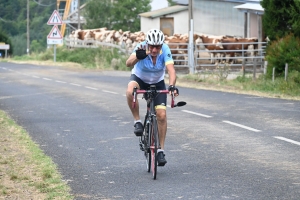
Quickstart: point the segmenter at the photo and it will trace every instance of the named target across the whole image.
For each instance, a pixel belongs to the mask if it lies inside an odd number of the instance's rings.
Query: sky
[[[167,0],[152,0],[151,7],[153,8],[150,10],[155,10],[163,8],[168,7],[168,4]]]

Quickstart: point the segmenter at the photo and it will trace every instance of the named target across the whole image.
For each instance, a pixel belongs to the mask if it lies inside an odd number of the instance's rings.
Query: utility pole
[[[78,29],[80,29],[80,0],[78,0],[78,13],[77,11],[78,15]]]
[[[193,19],[193,9],[192,11],[193,7],[192,4],[193,0],[189,0],[188,8],[189,16],[189,23],[188,21],[189,25],[189,31],[191,31],[191,19]]]
[[[29,0],[27,0],[27,53],[29,56],[30,51],[29,53],[30,45],[30,39],[29,24]]]
[[[190,74],[194,74],[195,73],[194,60],[194,40],[193,42],[194,36],[193,37],[194,32],[193,27],[194,29],[193,22],[193,8],[192,4],[193,0],[189,0],[189,5],[188,3],[189,9],[188,8],[189,16],[189,22],[188,20],[189,26],[189,37],[188,54],[188,60],[189,70]]]

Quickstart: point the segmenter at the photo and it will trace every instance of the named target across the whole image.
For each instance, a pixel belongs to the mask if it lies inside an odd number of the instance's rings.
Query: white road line
[[[90,86],[85,86],[85,88],[95,90],[99,90],[97,88],[89,87]]]
[[[42,78],[45,80],[51,80],[53,79],[46,78]]]
[[[287,138],[278,136],[274,136],[274,138],[288,142],[298,145],[300,145],[300,142],[295,141]]]
[[[39,78],[41,77],[35,76],[31,76],[34,78]]]
[[[261,132],[261,130],[256,129],[246,126],[236,123],[229,121],[224,121],[222,122],[227,123],[238,127],[246,129],[252,131],[257,132]]]
[[[184,112],[196,115],[207,118],[211,118],[212,116],[207,115],[203,114],[190,111],[186,110],[181,110]]]
[[[102,90],[104,92],[114,94],[119,94],[117,93],[112,91]]]
[[[70,85],[78,86],[82,86],[81,85],[74,83],[70,83]]]
[[[57,80],[54,82],[61,83],[65,83],[67,82]]]

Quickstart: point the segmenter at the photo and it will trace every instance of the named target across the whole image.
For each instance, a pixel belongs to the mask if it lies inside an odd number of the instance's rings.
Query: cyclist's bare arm
[[[166,65],[166,66],[169,76],[169,85],[175,85],[176,83],[176,74],[174,66],[174,64],[170,64]]]
[[[166,65],[169,76],[169,85],[171,85],[175,86],[176,82],[176,74],[174,66],[174,64],[170,64]],[[177,96],[178,94],[177,95],[176,91],[174,91],[174,95]]]
[[[139,61],[136,57],[136,54],[131,54],[127,60],[126,62],[126,66],[128,67],[132,67]]]
[[[135,53],[133,53],[133,55],[132,53],[128,59],[127,58],[126,65],[128,67],[132,67],[140,60],[138,59],[137,58]],[[146,46],[142,46],[142,44],[139,48],[138,46],[138,50],[145,50],[147,55],[151,53],[147,50],[146,51]]]

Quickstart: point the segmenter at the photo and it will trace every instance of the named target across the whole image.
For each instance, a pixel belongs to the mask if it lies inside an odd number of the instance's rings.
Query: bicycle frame
[[[156,116],[156,112],[154,104],[154,101],[157,95],[162,94],[167,94],[170,92],[167,90],[156,90],[156,85],[150,85],[150,90],[139,90],[136,86],[133,90],[133,98],[132,107],[135,108],[136,103],[138,94],[143,94],[147,102],[147,110],[144,121],[144,134],[140,138],[140,149],[144,152],[147,162],[147,170],[148,172],[152,171],[153,179],[156,179],[157,167],[157,150],[160,146],[159,141],[158,126]],[[185,102],[178,102],[175,106],[174,101],[175,97],[173,91],[171,94],[171,109],[178,106],[182,106],[186,104]]]
[[[147,162],[147,170],[148,172],[152,171],[153,178],[156,179],[157,167],[157,150],[160,146],[159,142],[158,127],[156,116],[155,106],[154,105],[154,101],[157,95],[162,94],[166,94],[170,92],[167,90],[156,90],[156,86],[154,85],[150,85],[150,89],[148,90],[139,90],[136,88],[134,88],[133,95],[134,96],[133,101],[133,105],[131,106],[135,107],[137,96],[137,94],[144,94],[144,98],[146,99],[147,103],[147,110],[144,121],[144,133],[142,137],[141,135],[140,142],[140,147],[142,151],[143,149]],[[172,95],[172,100],[171,105],[174,105],[174,95]]]

